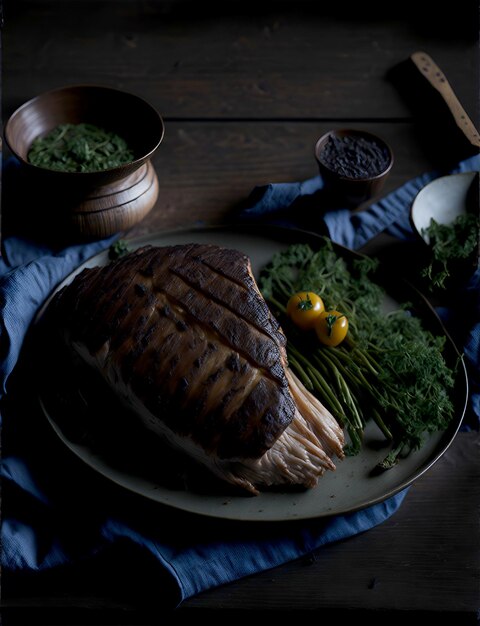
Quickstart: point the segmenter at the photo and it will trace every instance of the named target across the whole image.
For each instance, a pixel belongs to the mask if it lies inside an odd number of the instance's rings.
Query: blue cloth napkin
[[[409,211],[414,198],[425,185],[441,175],[452,173],[480,171],[480,155],[476,154],[462,161],[449,172],[430,171],[418,176],[362,211],[356,212],[340,208],[329,210],[330,194],[325,188],[323,179],[319,176],[300,182],[271,184],[254,189],[241,213],[243,221],[260,221],[287,227],[305,228],[327,233],[334,242],[355,250],[360,248],[381,232],[385,232],[403,241],[412,241],[416,239],[410,224]],[[466,286],[461,300],[449,303],[448,307],[438,308],[437,312],[458,347],[464,356],[469,376],[471,394],[465,423],[477,425],[480,418],[480,269],[477,270]]]
[[[390,517],[402,503],[406,490],[375,506],[346,515],[294,523],[248,524],[196,517],[152,503],[111,484],[84,465],[59,442],[27,392],[29,370],[28,343],[24,345],[24,338],[35,313],[53,288],[71,271],[93,254],[108,247],[112,240],[101,241],[56,252],[19,239],[10,239],[4,243],[5,254],[0,269],[0,347],[2,358],[0,374],[0,406],[3,422],[3,484],[2,561],[4,571],[31,572],[83,561],[114,545],[121,551],[126,541],[137,550],[154,558],[162,572],[169,574],[178,592],[168,599],[175,604],[199,592],[253,573],[265,570],[307,554],[323,545],[366,531]],[[436,174],[424,174],[386,197],[367,212],[353,216],[344,209],[324,213],[325,224],[334,240],[355,249],[384,229],[402,238],[409,236],[408,209],[416,192]],[[302,183],[273,185],[255,190],[243,215],[245,219],[264,219],[297,225],[291,217],[299,214],[291,207],[321,191],[322,181],[318,177]],[[473,329],[465,354],[478,366],[480,362],[480,321]],[[479,170],[480,158],[460,163],[460,171]],[[480,416],[478,378],[472,399],[476,413]],[[479,276],[470,287],[478,302]]]

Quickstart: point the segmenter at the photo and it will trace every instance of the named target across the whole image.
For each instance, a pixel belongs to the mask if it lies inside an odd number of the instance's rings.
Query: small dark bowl
[[[393,153],[389,145],[381,138],[371,133],[362,130],[350,129],[330,130],[318,140],[315,147],[315,156],[321,175],[325,182],[325,186],[336,196],[339,201],[344,201],[348,204],[359,204],[379,194],[391,170],[394,160]],[[331,137],[342,139],[347,137],[354,139],[361,138],[380,147],[386,158],[386,165],[379,171],[371,175],[351,177],[340,173],[321,156]]]
[[[74,85],[53,90],[42,94],[26,102],[15,111],[8,120],[4,130],[5,140],[11,152],[33,175],[44,181],[48,179],[49,184],[70,188],[73,192],[100,187],[125,178],[134,172],[149,160],[161,143],[164,133],[164,124],[162,118],[152,106],[138,96],[109,87],[90,85]],[[92,172],[63,172],[32,165],[28,160],[28,153],[32,143],[35,139],[46,135],[58,125],[68,123],[77,124],[82,122],[89,123],[115,133],[124,139],[134,154],[134,160],[114,168]]]

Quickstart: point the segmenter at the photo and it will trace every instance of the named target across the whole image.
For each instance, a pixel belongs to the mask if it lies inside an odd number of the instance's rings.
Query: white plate
[[[439,224],[450,225],[458,216],[467,212],[469,203],[469,196],[472,192],[472,185],[477,174],[476,172],[465,172],[440,177],[430,182],[419,191],[412,204],[410,214],[410,220],[414,228],[427,244],[429,244],[429,236],[426,232],[433,218]]]
[[[233,497],[228,486],[212,492],[182,488],[170,482],[164,468],[156,472],[154,459],[136,466],[129,449],[116,451],[121,454],[110,455],[112,447],[123,445],[111,437],[108,450],[104,447],[79,441],[65,430],[62,416],[67,409],[64,397],[60,403],[53,392],[42,387],[39,400],[45,414],[63,442],[79,457],[102,475],[130,490],[160,503],[193,513],[221,518],[248,521],[280,521],[312,518],[351,512],[384,500],[411,484],[437,461],[449,446],[459,428],[465,410],[467,395],[467,381],[463,365],[459,370],[455,396],[456,413],[448,431],[430,436],[422,448],[405,459],[392,469],[373,476],[372,470],[385,456],[388,449],[378,447],[382,439],[376,426],[370,423],[366,429],[363,450],[357,455],[337,463],[337,471],[324,474],[316,488],[303,492],[265,492],[256,497],[238,495]],[[250,257],[255,275],[270,260],[275,252],[285,249],[291,243],[308,242],[313,246],[318,239],[310,233],[271,228],[263,232],[259,227],[251,228],[221,227],[217,228],[184,230],[147,236],[128,242],[131,249],[147,244],[168,245],[192,242],[211,243],[238,249]],[[109,257],[106,252],[93,257],[63,282],[68,283],[82,268],[106,264]],[[442,327],[432,310],[426,307],[426,318],[442,333]],[[338,246],[340,252],[351,256],[356,254]],[[449,349],[454,354],[454,346],[448,338]],[[70,402],[77,403],[79,398],[74,395]],[[88,406],[85,410],[92,411],[96,407]]]

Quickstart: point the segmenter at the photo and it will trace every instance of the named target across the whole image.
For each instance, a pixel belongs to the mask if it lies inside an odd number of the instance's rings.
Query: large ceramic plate
[[[337,471],[325,473],[316,488],[303,492],[267,492],[255,497],[232,494],[228,486],[217,485],[211,489],[200,474],[195,484],[183,482],[174,461],[163,453],[157,453],[156,442],[150,437],[145,440],[145,448],[134,450],[130,438],[121,434],[121,420],[116,420],[119,426],[110,431],[107,437],[93,438],[72,428],[72,419],[83,420],[87,426],[95,421],[95,411],[103,411],[85,388],[77,393],[82,384],[79,375],[63,374],[70,377],[61,393],[57,389],[59,377],[47,378],[56,381],[55,385],[44,385],[40,393],[40,402],[47,417],[63,442],[80,458],[101,474],[128,489],[160,503],[193,513],[221,518],[250,521],[280,521],[311,518],[347,513],[384,500],[411,484],[439,459],[451,443],[460,425],[465,409],[467,394],[467,381],[465,371],[462,365],[458,371],[455,393],[455,416],[448,431],[431,435],[422,448],[403,460],[390,471],[375,475],[372,469],[386,454],[385,448],[379,447],[380,436],[375,425],[367,427],[364,446],[360,454],[337,463]],[[221,228],[183,230],[143,237],[130,242],[131,249],[146,244],[167,245],[191,242],[214,243],[240,250],[250,257],[255,275],[270,260],[275,252],[285,249],[291,243],[308,242],[312,245],[319,244],[316,236],[305,232],[277,229]],[[412,287],[407,300],[417,299],[420,313],[427,325],[437,333],[445,332],[438,319],[422,298]],[[107,253],[102,253],[89,260],[64,282],[68,283],[82,268],[108,263]],[[447,357],[453,362],[456,357],[455,346],[447,339]],[[350,256],[355,254],[338,246],[339,253]],[[386,306],[395,306],[394,301],[389,296]]]

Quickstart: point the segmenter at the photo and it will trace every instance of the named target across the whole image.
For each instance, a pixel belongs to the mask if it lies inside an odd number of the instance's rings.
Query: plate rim
[[[67,448],[87,465],[108,480],[132,493],[163,506],[190,514],[228,521],[240,521],[248,523],[277,523],[294,522],[315,519],[326,519],[333,516],[350,514],[384,502],[406,489],[433,467],[446,452],[458,434],[465,415],[469,396],[468,375],[463,357],[427,297],[408,281],[403,279],[404,284],[420,298],[448,341],[448,345],[458,357],[459,369],[456,376],[456,383],[460,379],[465,391],[460,408],[460,416],[456,416],[445,430],[441,432],[439,441],[431,458],[426,461],[409,476],[377,497],[371,497],[355,506],[339,508],[332,512],[321,512],[317,514],[306,514],[293,517],[278,517],[278,515],[257,517],[239,517],[235,515],[229,515],[229,507],[224,507],[221,515],[212,511],[188,508],[177,503],[156,498],[133,487],[101,470],[92,462],[90,457],[95,455],[91,449],[87,457],[78,450],[84,448],[88,450],[88,446],[82,446],[69,440],[60,427],[50,415],[39,393],[37,397],[42,411],[56,434]],[[319,242],[325,238],[329,239],[335,247],[352,258],[371,258],[364,254],[332,241],[329,237],[313,231],[276,225],[241,223],[223,223],[204,225],[196,225],[149,233],[132,238],[124,238],[125,242],[134,246],[149,245],[152,239],[182,235],[215,232],[223,230],[237,234],[242,231],[242,235],[266,236],[270,240],[278,241],[284,238],[294,243],[305,243],[304,239]],[[53,289],[35,317],[34,325],[39,323],[49,303],[56,293],[67,284],[96,258],[108,257],[108,248],[94,254],[72,271]],[[116,474],[119,468],[112,468]]]

